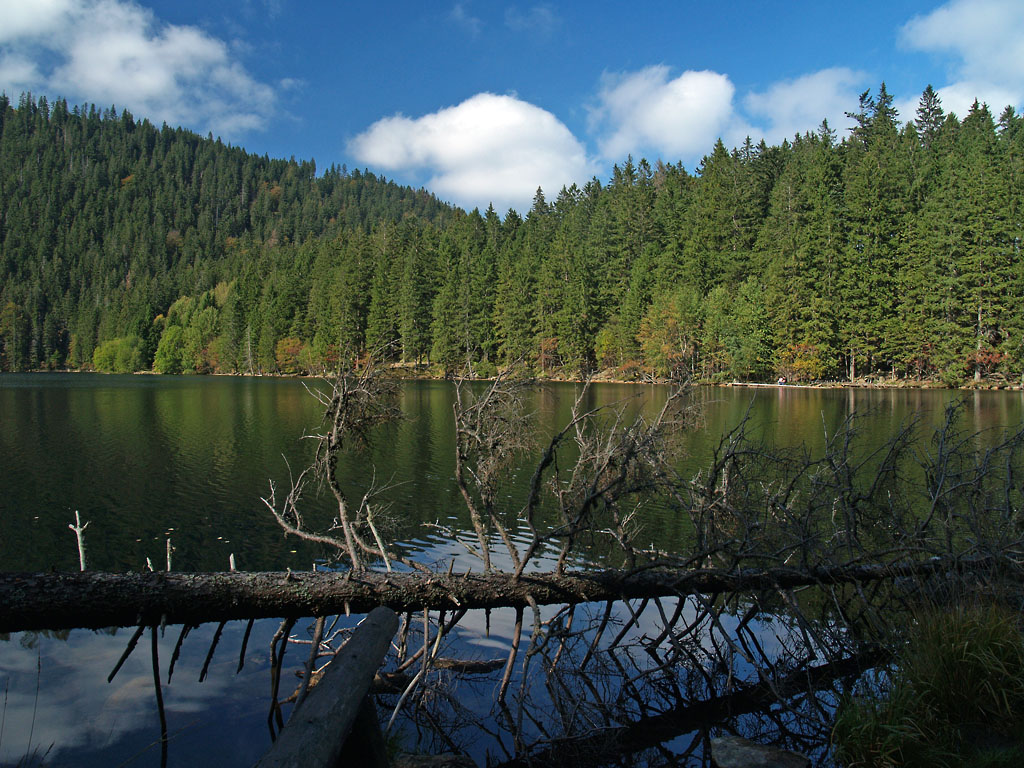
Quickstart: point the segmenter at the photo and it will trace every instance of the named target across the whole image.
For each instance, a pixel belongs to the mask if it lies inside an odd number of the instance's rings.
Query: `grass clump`
[[[832,738],[836,763],[851,768],[858,766],[1016,766],[1024,764],[1024,639],[1016,612],[997,606],[964,605],[942,610],[932,610],[922,615],[910,630],[908,640],[891,675],[869,695],[850,698],[839,706]]]

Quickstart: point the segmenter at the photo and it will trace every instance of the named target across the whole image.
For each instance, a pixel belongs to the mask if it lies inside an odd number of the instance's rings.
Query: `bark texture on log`
[[[187,623],[197,625],[206,622],[256,618],[320,616],[346,612],[365,613],[382,604],[399,612],[424,609],[526,607],[531,599],[538,604],[561,604],[796,587],[808,585],[866,582],[890,578],[925,576],[949,571],[992,567],[997,564],[989,557],[967,561],[936,558],[928,561],[885,565],[879,564],[804,569],[777,568],[730,571],[654,568],[633,571],[607,570],[525,574],[517,580],[502,572],[460,574],[279,572],[167,573],[114,573],[92,572],[40,573],[0,573],[0,632]]]

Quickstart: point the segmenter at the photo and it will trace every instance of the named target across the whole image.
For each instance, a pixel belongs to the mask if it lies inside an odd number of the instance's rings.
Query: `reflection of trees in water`
[[[722,727],[810,753],[820,753],[827,740],[832,708],[838,697],[862,671],[883,659],[882,650],[837,625],[832,616],[815,617],[807,610],[779,615],[780,603],[793,602],[788,595],[775,601],[767,595],[750,598],[702,596],[641,600],[542,609],[527,623],[524,640],[506,687],[502,671],[482,675],[451,673],[448,659],[403,702],[403,710],[420,746],[432,751],[461,752],[501,765],[661,764],[667,754],[699,756],[710,728]],[[407,647],[423,648],[421,621],[414,619],[410,633],[414,638]],[[455,631],[447,646],[455,652],[471,648]],[[383,676],[390,686],[408,679],[389,672]],[[437,624],[432,623],[428,647],[436,643]],[[385,699],[390,707],[396,705],[397,692]],[[827,600],[812,601],[827,612]]]
[[[515,583],[539,572],[556,575],[620,562],[625,573],[660,578],[662,589],[641,599],[545,606],[530,598],[511,609],[515,616],[504,665],[481,679],[440,652],[446,644],[458,649],[472,599],[447,612],[405,616],[398,653],[383,677],[396,691],[388,703],[405,713],[421,747],[487,756],[487,762],[514,765],[657,763],[701,752],[709,727],[722,728],[819,755],[827,743],[834,706],[862,672],[883,662],[909,604],[956,574],[1006,562],[1019,547],[1021,433],[983,438],[961,432],[955,406],[930,442],[922,442],[915,424],[906,425],[884,443],[863,441],[853,415],[827,440],[821,455],[771,450],[748,436],[745,419],[721,441],[710,465],[693,481],[674,474],[676,437],[691,424],[684,389],[672,394],[660,413],[647,420],[623,403],[591,408],[584,388],[566,425],[543,446],[525,498],[507,502],[501,473],[526,446],[520,383],[501,379],[485,390],[456,385],[456,481],[473,523],[473,536],[444,530],[451,541],[460,541],[484,572]],[[654,498],[688,519],[694,533],[691,551],[668,553],[637,545],[637,518]],[[373,533],[338,547],[341,559],[358,572],[366,553],[388,564],[388,551],[374,529],[370,507],[349,516],[339,501],[339,526]],[[689,587],[687,580],[714,574],[730,578],[734,588],[710,592]],[[484,592],[476,598],[500,605]]]
[[[899,628],[914,600],[942,598],[941,586],[985,568],[1010,570],[1020,547],[1022,433],[980,437],[960,431],[955,407],[930,442],[909,424],[887,441],[863,441],[852,416],[814,457],[801,450],[776,451],[749,436],[745,419],[722,439],[708,466],[694,479],[677,475],[679,436],[693,425],[685,389],[674,390],[659,413],[647,416],[631,403],[593,405],[583,388],[564,427],[542,443],[523,495],[509,496],[508,469],[535,445],[522,398],[529,384],[503,378],[486,387],[456,385],[455,481],[471,522],[470,531],[433,527],[454,554],[431,569],[387,540],[386,485],[369,470],[362,490],[340,487],[338,462],[362,460],[348,450],[362,443],[375,425],[396,415],[393,389],[366,370],[345,373],[317,395],[325,408],[314,464],[265,501],[284,530],[332,548],[333,612],[348,598],[361,606],[390,572],[408,587],[389,592],[387,602],[406,613],[377,687],[419,749],[468,753],[498,764],[659,764],[683,753],[707,761],[702,745],[709,728],[722,728],[820,755],[836,702],[863,670],[875,666],[899,640]],[[345,620],[320,616],[307,634],[294,634],[295,619],[285,620],[274,640],[271,729],[282,726],[285,702],[300,702],[347,633]],[[687,551],[662,552],[638,538],[646,505],[668,506],[693,532]],[[335,501],[336,520],[330,530],[311,530],[304,520],[304,494],[322,484]],[[300,644],[307,658],[297,690],[286,684],[286,650]],[[316,574],[286,577],[293,590],[316,589]],[[567,585],[582,575],[604,590],[590,593]],[[142,626],[176,618],[167,610],[141,619]],[[239,615],[263,615],[243,603],[232,605]],[[419,587],[432,587],[434,598],[419,600]],[[191,608],[202,607],[203,594],[195,593]]]

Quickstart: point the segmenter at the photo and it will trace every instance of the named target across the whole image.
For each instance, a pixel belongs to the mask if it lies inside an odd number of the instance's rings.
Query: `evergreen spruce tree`
[[[864,94],[861,98],[861,111],[852,115],[859,121],[845,147],[846,152],[844,197],[848,230],[839,273],[838,291],[840,303],[841,341],[850,379],[884,369],[886,361],[882,353],[889,341],[890,322],[897,300],[894,278],[902,220],[908,201],[909,188],[905,168],[900,165],[900,140],[892,100],[883,83],[875,100]]]

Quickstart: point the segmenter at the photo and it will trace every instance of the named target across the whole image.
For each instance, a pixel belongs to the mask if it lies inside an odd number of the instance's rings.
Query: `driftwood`
[[[366,613],[381,604],[399,612],[423,609],[471,609],[558,604],[778,589],[820,584],[864,583],[893,578],[923,577],[953,571],[982,570],[1001,565],[992,557],[967,559],[935,557],[926,561],[829,567],[748,569],[736,570],[649,568],[524,574],[517,579],[507,573],[464,574],[279,572],[167,573],[0,573],[0,632],[165,624],[189,624],[253,618],[323,616],[347,612]]]
[[[387,653],[391,640],[399,625],[399,619],[395,613],[385,608],[377,608],[369,614],[339,651],[325,673],[321,682],[306,698],[305,702],[297,708],[271,748],[257,764],[257,768],[305,768],[309,766],[332,766],[337,764],[350,732],[362,707],[375,673]]]

